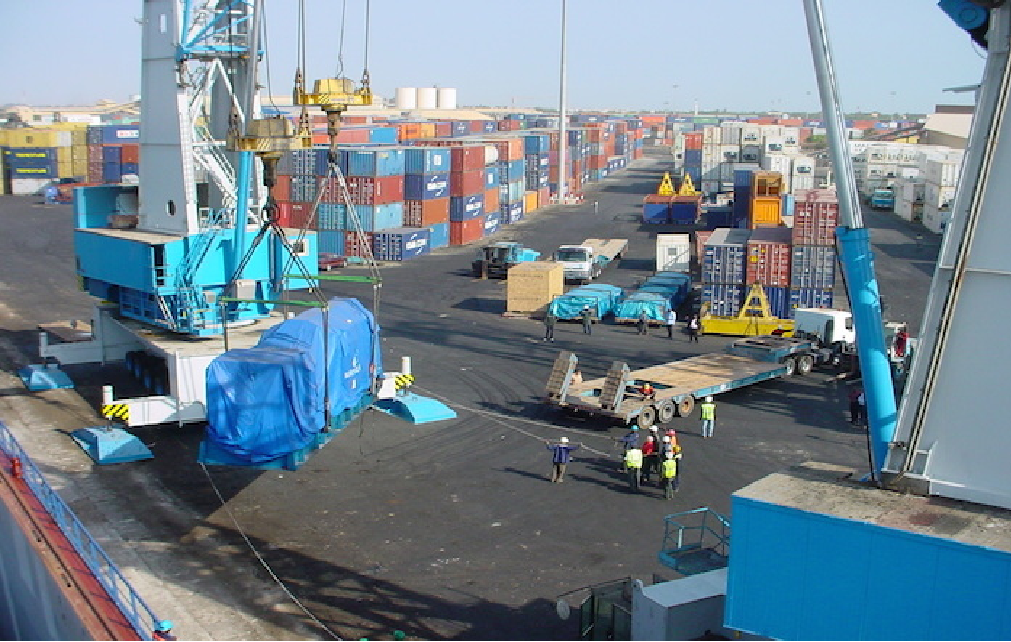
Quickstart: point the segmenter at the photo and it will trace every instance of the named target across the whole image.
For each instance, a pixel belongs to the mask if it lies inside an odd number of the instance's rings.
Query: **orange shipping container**
[[[543,187],[538,190],[538,203],[543,207],[548,205],[550,201],[550,187]]]
[[[490,212],[498,210],[500,205],[500,191],[498,187],[495,187],[484,192],[484,208],[485,212]]]
[[[525,191],[524,198],[524,212],[528,213],[528,214],[538,209],[539,206],[538,201],[538,191]]]
[[[761,197],[757,196],[752,198],[748,224],[749,229],[753,229],[761,227],[775,227],[782,224],[781,209],[781,205],[782,201],[781,197]]]
[[[447,222],[449,219],[450,197],[422,200],[404,200],[404,225],[408,227],[424,227]]]
[[[121,163],[139,163],[139,144],[123,144],[121,151]]]
[[[482,238],[484,230],[485,217],[482,216],[466,221],[449,221],[450,245],[464,245],[478,240]]]
[[[685,149],[696,150],[702,150],[703,132],[689,132],[684,134],[685,145]]]
[[[275,185],[272,191],[272,195],[276,201],[287,201],[290,199],[291,187],[291,175],[276,175],[275,180]]]

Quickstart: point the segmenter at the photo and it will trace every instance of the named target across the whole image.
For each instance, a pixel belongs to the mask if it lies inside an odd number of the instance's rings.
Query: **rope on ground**
[[[413,385],[412,388],[428,396],[435,398],[449,406],[458,409],[481,415],[491,419],[504,427],[542,442],[543,438],[531,432],[510,424],[521,423],[543,427],[549,427],[561,431],[588,437],[594,436],[577,429],[558,426],[535,420],[501,414],[495,412],[472,408],[455,403],[445,397],[428,390],[423,389]],[[612,458],[609,454],[583,444],[581,445],[588,451],[606,458]]]
[[[284,581],[279,578],[251,541],[228,506],[205,465],[201,463],[200,465],[221,505],[228,515],[237,531],[241,536],[248,547],[273,580],[297,607],[307,616],[335,640],[344,641],[341,637],[322,622],[289,590]]]

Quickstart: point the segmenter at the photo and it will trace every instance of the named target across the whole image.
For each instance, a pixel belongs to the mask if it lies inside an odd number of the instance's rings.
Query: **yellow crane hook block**
[[[657,190],[656,194],[662,196],[673,196],[675,193],[669,172],[665,172],[662,180]]]

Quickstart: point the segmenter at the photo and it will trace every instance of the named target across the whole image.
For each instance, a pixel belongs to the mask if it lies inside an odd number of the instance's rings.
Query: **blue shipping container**
[[[824,290],[831,290],[835,284],[835,250],[833,246],[798,246],[793,246],[793,253],[791,263],[791,287],[798,288],[812,288]]]
[[[290,183],[290,200],[294,202],[314,202],[317,195],[318,189],[318,178],[314,175],[292,175]]]
[[[699,214],[699,209],[698,202],[674,202],[671,206],[670,214],[672,223],[679,225],[691,225],[695,224]]]
[[[361,148],[341,150],[342,162],[346,163],[346,175],[351,176],[361,176],[365,177],[388,176],[403,174],[405,170],[405,152],[403,148],[381,147],[370,149]]]
[[[752,179],[755,169],[734,169],[734,179],[733,183],[735,188],[742,187],[748,188],[750,190],[752,183]]]
[[[121,163],[121,147],[113,146],[102,147],[102,163]]]
[[[139,175],[139,163],[121,163],[121,173],[124,175],[130,174],[135,175]]]
[[[345,221],[346,207],[342,205],[330,203],[320,203],[317,208],[317,229],[321,231],[328,230],[342,230],[346,229]],[[325,251],[321,247],[319,251]]]
[[[793,216],[795,211],[795,196],[792,194],[782,194],[782,214],[785,216]]]
[[[345,253],[345,233],[341,230],[321,230],[317,232],[318,251],[322,253],[328,253],[343,256]]]
[[[443,173],[415,174],[405,174],[404,197],[408,200],[427,200],[449,196],[449,183],[450,175],[448,171]]]
[[[710,313],[716,316],[735,316],[740,312],[741,304],[744,293],[744,286],[739,284],[724,284],[704,283],[702,287],[702,303],[709,303]]]
[[[791,318],[793,315],[793,310],[797,308],[832,308],[833,300],[833,291],[829,290],[813,288],[790,288],[790,294]]]
[[[779,318],[792,318],[792,310],[790,302],[790,290],[786,287],[771,287],[767,286],[763,288],[769,303],[772,315]]]
[[[524,183],[528,189],[534,190],[549,186],[548,185],[549,176],[547,171],[537,171],[533,172],[527,171],[524,178]]]
[[[452,128],[451,137],[460,137],[470,135],[470,121],[452,121]]]
[[[428,228],[398,228],[375,233],[373,237],[373,249],[376,259],[388,261],[402,261],[429,253],[430,249],[430,234]]]
[[[500,173],[498,165],[490,165],[485,167],[484,172],[485,172],[484,189],[486,190],[496,188],[500,182]]]
[[[484,193],[459,197],[450,197],[450,221],[463,221],[475,219],[484,214]]]
[[[373,143],[395,145],[398,143],[398,131],[396,127],[371,127],[369,134],[369,143]]]
[[[56,168],[58,156],[56,148],[8,148],[3,151],[4,164],[12,168],[38,168],[43,169]],[[118,152],[119,148],[115,148]]]
[[[549,143],[550,139],[548,134],[526,134],[524,137],[524,154],[537,154],[546,153],[550,150]]]
[[[646,224],[668,224],[670,220],[670,203],[643,203],[643,213],[642,222]]]
[[[121,163],[117,161],[102,162],[102,181],[108,183],[118,183],[121,181],[122,173]]]
[[[502,224],[511,224],[516,223],[523,219],[524,215],[524,203],[521,201],[515,202],[503,204],[500,207],[500,211],[503,217]]]
[[[523,199],[525,190],[525,181],[521,179],[517,181],[506,183],[501,183],[499,187],[500,193],[500,202],[511,202],[521,200]]]
[[[403,227],[403,202],[399,202],[381,205],[354,205],[355,209],[362,231],[369,232],[374,232]],[[347,205],[337,205],[339,214],[345,218],[345,230],[355,230],[355,222],[347,214]]]
[[[522,180],[526,170],[526,165],[525,160],[521,159],[513,161],[498,161],[499,178],[501,183],[505,183]]]
[[[746,243],[750,235],[750,231],[721,228],[716,230],[704,246],[702,262],[702,282],[710,284],[743,284],[745,277]]]
[[[488,120],[483,123],[483,133],[488,133],[497,132],[497,121],[493,120]]]
[[[500,210],[494,210],[492,211],[486,212],[484,226],[484,236],[489,236],[495,233],[500,229],[502,220],[501,219],[501,214]]]
[[[444,147],[407,147],[405,151],[405,172],[413,174],[426,174],[440,172],[449,172],[451,168],[451,149]]]
[[[449,228],[449,223],[444,223],[434,224],[428,227],[430,234],[430,245],[432,249],[435,249],[443,247],[448,247],[450,243]]]
[[[99,127],[100,144],[111,145],[131,143],[139,143],[139,125],[105,125]]]

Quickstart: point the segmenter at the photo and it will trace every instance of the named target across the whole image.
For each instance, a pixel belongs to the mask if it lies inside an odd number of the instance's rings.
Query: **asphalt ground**
[[[505,281],[474,279],[469,273],[475,247],[445,248],[403,265],[384,265],[378,310],[386,369],[399,370],[400,356],[412,356],[417,391],[445,401],[459,414],[454,420],[415,425],[369,410],[294,473],[201,466],[195,462],[202,427],[152,427],[134,431],[157,455],[153,461],[96,467],[65,433],[96,422],[101,384],[112,383],[121,396],[140,392],[120,366],[73,366],[76,389],[28,394],[13,373],[22,364],[37,362],[36,324],[90,316],[91,301],[76,289],[72,244],[73,217],[69,206],[43,206],[30,197],[3,197],[0,212],[7,233],[0,235],[0,362],[3,366],[0,416],[159,616],[175,620],[180,639],[391,639],[395,629],[425,639],[577,639],[577,614],[564,621],[555,614],[556,597],[584,586],[626,578],[677,577],[657,560],[667,514],[706,506],[729,516],[731,493],[753,481],[801,461],[816,460],[864,470],[867,461],[866,432],[847,423],[846,387],[829,372],[768,382],[717,396],[715,437],[704,441],[698,436],[699,414],[673,420],[684,450],[681,491],[669,502],[655,485],[631,495],[619,471],[617,438],[625,428],[599,420],[568,417],[542,403],[545,382],[559,350],[574,351],[587,378],[602,376],[613,360],[626,361],[632,369],[720,349],[731,339],[710,335],[691,345],[680,331],[670,341],[661,327],[639,337],[634,326],[600,322],[587,337],[576,323],[559,323],[555,343],[544,343],[540,321],[504,317]],[[659,184],[666,157],[656,152],[587,190],[585,205],[546,209],[500,232],[494,240],[515,239],[547,255],[558,245],[593,237],[628,237],[631,245],[623,260],[605,271],[600,281],[630,288],[653,271],[655,233],[691,229],[640,224],[640,199]],[[889,318],[908,321],[916,336],[940,239],[918,226],[883,213],[866,212]],[[562,485],[549,483],[550,456],[542,440],[564,436],[581,445]],[[371,285],[324,283],[327,295],[356,296],[371,306]]]

